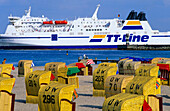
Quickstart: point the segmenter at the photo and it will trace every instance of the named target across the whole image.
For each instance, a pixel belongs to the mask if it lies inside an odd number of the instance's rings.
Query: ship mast
[[[30,17],[31,10],[31,6],[30,5],[29,10],[25,10],[26,16],[29,17]]]
[[[98,4],[96,9],[92,17],[93,20],[97,20],[98,19],[97,16],[98,10],[100,6],[100,4]]]

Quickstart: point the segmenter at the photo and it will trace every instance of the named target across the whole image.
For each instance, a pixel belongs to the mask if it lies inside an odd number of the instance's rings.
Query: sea
[[[119,60],[119,58],[127,57],[128,56],[140,58],[150,58],[161,57],[170,58],[170,51],[158,51],[150,50],[152,51],[146,50],[67,50],[69,51],[63,50],[0,50],[0,62],[2,62],[5,57],[7,59],[6,63],[9,64],[14,64],[14,66],[18,66],[19,59],[20,60],[33,60],[33,62],[35,65],[36,66],[45,66],[46,63],[51,62],[65,62],[67,66],[68,65],[72,63],[78,62],[78,57],[83,58],[84,53],[90,59],[96,59],[94,58],[101,59],[105,59],[107,58],[111,60]],[[67,54],[68,52],[68,56]]]

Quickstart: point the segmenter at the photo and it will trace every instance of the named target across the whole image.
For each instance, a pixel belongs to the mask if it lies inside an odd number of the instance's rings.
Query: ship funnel
[[[136,13],[133,9],[129,14],[126,20],[138,20],[137,11]]]
[[[138,19],[141,21],[147,21],[146,16],[146,14],[142,12],[141,11],[138,15]]]
[[[98,19],[97,16],[98,10],[100,6],[100,4],[98,4],[96,9],[92,17],[93,20],[97,20]]]

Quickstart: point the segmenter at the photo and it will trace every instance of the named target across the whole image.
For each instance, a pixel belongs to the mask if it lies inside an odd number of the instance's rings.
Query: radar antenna
[[[98,19],[97,16],[98,10],[100,6],[100,4],[98,4],[96,9],[92,17],[93,20],[97,20]]]

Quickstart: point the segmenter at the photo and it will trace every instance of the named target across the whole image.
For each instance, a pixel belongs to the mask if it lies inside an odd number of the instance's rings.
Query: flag
[[[16,67],[12,66],[12,70],[15,70],[15,68]]]
[[[33,62],[32,61],[31,67],[34,67],[35,66]]]
[[[160,85],[160,84],[157,80],[156,82],[156,89],[158,89]]]
[[[72,102],[73,101],[77,98],[78,98],[78,94],[74,88],[74,90],[72,98]]]
[[[15,83],[14,81],[13,88],[15,84]]]
[[[143,107],[143,111],[152,111],[151,107],[149,105],[146,101],[147,100],[144,100]]]
[[[120,73],[119,72],[117,69],[116,75]]]
[[[55,79],[55,77],[51,72],[51,81]]]
[[[92,59],[88,59],[86,65],[89,64],[87,65],[91,64],[95,64]]]

